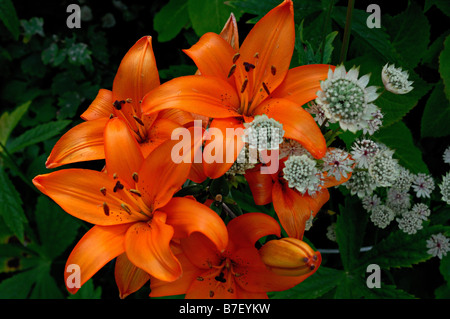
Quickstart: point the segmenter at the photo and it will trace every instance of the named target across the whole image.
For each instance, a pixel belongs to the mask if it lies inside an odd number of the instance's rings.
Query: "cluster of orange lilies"
[[[65,272],[67,289],[73,294],[104,265],[115,260],[115,278],[121,298],[128,297],[150,281],[151,297],[186,294],[186,298],[267,298],[267,292],[286,290],[298,284],[315,272],[321,263],[321,255],[302,240],[306,223],[330,199],[327,188],[345,182],[350,176],[338,180],[328,177],[314,196],[301,193],[289,187],[283,177],[283,161],[275,174],[262,174],[258,166],[244,173],[257,205],[273,203],[278,220],[264,213],[253,212],[240,215],[226,222],[205,203],[199,202],[192,196],[173,196],[188,180],[198,183],[223,176],[233,164],[230,160],[193,162],[191,157],[203,150],[208,143],[201,134],[182,142],[184,146],[194,151],[183,154],[187,161],[171,161],[171,152],[181,141],[173,139],[172,132],[179,128],[194,130],[193,121],[202,120],[202,130],[240,128],[262,113],[283,125],[284,138],[298,142],[316,159],[320,159],[328,152],[325,138],[313,117],[301,106],[315,99],[321,81],[326,79],[331,65],[308,65],[289,69],[295,41],[293,6],[292,0],[285,0],[257,22],[240,46],[235,18],[231,17],[220,34],[208,33],[189,49],[184,51],[198,67],[197,74],[178,77],[161,84],[159,78],[150,36],[142,37],[127,53],[120,64],[111,90],[102,89],[82,117],[85,121],[69,130],[56,144],[48,158],[46,166],[52,168],[83,161],[104,160],[106,165],[102,171],[73,168],[57,170],[34,178],[33,183],[43,193],[51,198],[68,213],[93,225],[76,245],[68,258],[66,266],[78,265],[80,270],[79,286],[67,285],[71,272]],[[220,141],[224,148],[231,142],[235,146],[234,160],[245,143],[235,136]],[[281,239],[282,229],[286,231],[287,237]]]

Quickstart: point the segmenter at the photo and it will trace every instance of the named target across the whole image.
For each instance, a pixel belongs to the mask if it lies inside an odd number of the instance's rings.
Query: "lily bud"
[[[307,274],[316,270],[319,266],[321,262],[321,257],[320,253],[313,250],[308,244],[301,240],[293,238],[283,238],[278,240],[272,240],[268,242],[259,250],[262,260],[269,269],[278,275],[287,276],[298,276]]]

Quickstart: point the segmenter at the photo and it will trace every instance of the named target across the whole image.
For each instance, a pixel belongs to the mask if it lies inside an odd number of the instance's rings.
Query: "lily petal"
[[[296,103],[287,99],[277,98],[273,98],[265,101],[255,109],[255,114],[265,114],[270,118],[272,118],[281,123],[285,132],[284,138],[293,139],[297,141],[310,152],[312,156],[318,159],[322,158],[326,152],[326,141],[319,127],[310,114]]]
[[[159,87],[149,92],[144,98],[142,102],[142,108],[144,112],[149,113],[157,112],[168,109],[178,109],[193,113],[210,117],[221,118],[240,116],[237,112],[240,105],[240,101],[234,88],[224,80],[215,77],[190,75],[179,77],[164,83]]]
[[[218,77],[231,83],[234,83],[234,79],[228,77],[233,63],[233,57],[236,52],[226,40],[218,34],[210,32],[203,35],[198,42],[189,49],[183,50],[194,62],[202,75]]]
[[[180,264],[170,249],[170,243],[174,232],[173,227],[165,223],[165,214],[156,211],[150,223],[139,222],[132,225],[127,232],[125,238],[125,246],[127,256],[132,263],[149,274],[161,280],[169,281],[173,281],[180,277],[182,270]]]
[[[135,182],[133,179],[133,173],[138,172],[144,159],[139,145],[130,131],[127,125],[119,118],[112,118],[107,124],[104,132],[105,146],[106,168],[109,174],[117,174],[119,178],[125,182],[129,188],[134,188]]]
[[[115,269],[115,277],[116,283],[118,287],[121,300],[140,289],[145,283],[149,281],[150,275],[130,262],[128,258],[124,252],[116,258]]]
[[[159,86],[160,81],[152,46],[152,36],[145,36],[138,40],[129,50],[122,60],[113,83],[113,88],[114,100],[124,100],[131,99],[131,103],[122,105],[126,108],[131,105],[136,112],[136,116],[140,117],[140,102],[146,93]],[[125,109],[126,115],[133,124],[132,118],[134,114],[129,110]]]
[[[85,169],[65,169],[46,174],[37,176],[33,180],[34,185],[43,193],[53,199],[60,207],[73,216],[93,224],[104,225],[113,225],[142,220],[146,217],[133,211],[130,215],[120,204],[128,202],[128,197],[124,194],[125,190],[115,191],[117,181],[111,177],[104,173]]]
[[[225,119],[214,119],[211,123],[210,127],[207,133],[205,133],[205,139],[207,139],[203,152],[203,164],[205,175],[213,179],[218,178],[227,172],[236,160],[244,144],[242,137],[244,130],[244,126],[241,119],[235,118],[227,118]]]
[[[100,89],[96,97],[85,112],[81,116],[82,119],[87,120],[93,120],[101,118],[109,118],[114,112],[113,101],[114,103],[113,95],[112,91],[104,89]]]
[[[158,147],[147,157],[138,173],[139,179],[137,187],[141,193],[144,200],[153,211],[167,204],[175,192],[179,190],[188,177],[195,152],[201,147],[202,140],[201,133],[199,137],[194,134],[190,134],[190,136],[182,139],[181,141],[171,140],[164,142]],[[187,151],[178,158],[180,152],[176,153],[180,150]]]
[[[99,117],[98,119],[84,122],[77,125],[64,134],[58,141],[53,148],[46,162],[46,168],[54,168],[66,164],[77,162],[103,159],[105,158],[104,149],[104,141],[103,134],[108,118]]]
[[[180,124],[168,119],[162,118],[161,119],[157,119],[149,129],[148,134],[146,141],[140,144],[141,150],[144,157],[146,157],[155,149],[164,142],[171,139],[172,133],[177,129],[181,127]]]
[[[233,13],[231,13],[230,16],[222,30],[220,34],[220,36],[226,40],[236,52],[239,50],[239,38],[237,22],[235,17]]]
[[[236,250],[242,248],[254,247],[255,243],[261,238],[268,235],[275,235],[279,237],[281,236],[281,230],[277,221],[269,215],[255,212],[257,213],[248,213],[241,215],[237,218],[231,220],[227,225],[230,243],[232,248],[229,250]]]
[[[80,287],[88,280],[107,263],[125,251],[124,241],[125,235],[131,224],[122,224],[124,225],[106,226],[95,226],[86,233],[77,244],[72,251],[66,263],[64,275],[66,286],[69,292],[73,294],[77,292],[79,287],[72,286],[73,282],[71,276],[73,272],[71,265],[75,265],[79,266],[80,273]]]
[[[301,106],[313,100],[317,97],[316,93],[321,89],[320,82],[326,80],[330,69],[334,71],[335,66],[324,64],[312,64],[310,65],[303,65],[289,70],[284,80],[270,96],[274,98],[283,98],[291,100]]]
[[[202,233],[216,245],[218,251],[224,251],[228,243],[228,236],[227,229],[221,218],[212,210],[208,207],[194,200],[180,197],[175,197],[170,200],[168,204],[161,208],[167,215],[167,219],[166,223],[174,227],[174,238],[185,238],[195,232]]]
[[[282,226],[288,235],[290,237],[302,239],[305,229],[306,222],[310,217],[312,212],[310,206],[308,194],[303,196],[290,188],[287,185],[276,182],[273,187],[273,191],[272,195],[274,208]]]
[[[249,80],[250,97],[253,97],[252,105],[257,106],[268,95],[266,90],[259,91],[263,88],[263,82],[270,92],[274,91],[283,80],[288,70],[294,49],[295,37],[295,27],[292,1],[285,1],[273,9],[257,22],[245,39],[240,49],[240,63],[247,62],[252,64],[256,67],[248,74]],[[245,72],[236,72],[237,76],[237,82],[236,86],[240,88],[244,80]]]
[[[258,165],[254,168],[246,171],[244,176],[247,181],[254,199],[256,205],[265,205],[272,202],[272,194],[273,180],[272,175],[268,174],[261,174],[261,167],[262,166]]]

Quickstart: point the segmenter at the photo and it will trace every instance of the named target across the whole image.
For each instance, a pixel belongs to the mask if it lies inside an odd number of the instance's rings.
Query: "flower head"
[[[450,164],[450,146],[448,146],[444,152],[443,155],[443,161],[448,164]]]
[[[386,205],[392,209],[396,214],[396,215],[400,215],[411,207],[410,194],[406,191],[401,191],[396,188],[390,187],[387,192]]]
[[[308,108],[306,110],[311,114],[312,114],[317,124],[321,126],[326,120],[327,118],[324,111],[321,106],[315,103],[316,102],[311,102],[308,104]],[[329,125],[328,121],[327,123],[326,121],[325,126],[328,127]]]
[[[352,195],[358,194],[356,195],[360,198],[363,198],[367,196],[372,194],[375,189],[376,189],[377,185],[375,181],[371,175],[366,171],[354,171],[350,179],[344,184],[350,191]]]
[[[439,185],[443,201],[450,205],[450,172],[448,172],[442,177],[442,181]]]
[[[350,152],[352,156],[356,163],[356,167],[363,168],[368,168],[370,163],[373,158],[378,152],[380,150],[380,146],[372,140],[366,139],[359,139],[353,143],[352,147]]]
[[[294,188],[302,194],[313,194],[320,190],[320,186],[322,182],[321,177],[321,173],[316,165],[316,161],[305,155],[300,156],[292,156],[287,159],[285,163],[285,167],[283,168],[284,178],[287,180],[289,187]]]
[[[374,180],[377,186],[383,187],[387,187],[392,186],[397,178],[399,173],[399,169],[398,160],[392,158],[394,151],[387,149],[383,149],[376,154],[373,158],[368,167],[368,171]]]
[[[427,220],[431,213],[431,211],[429,207],[426,204],[422,203],[418,203],[414,204],[411,210],[413,212],[419,216],[422,220]]]
[[[284,140],[280,145],[280,159],[291,156],[298,156],[308,154],[310,153],[298,142],[294,140],[290,139],[284,139]]]
[[[450,251],[450,239],[445,236],[441,233],[437,233],[439,234],[434,234],[427,240],[426,245],[428,249],[427,253],[435,257],[437,256],[440,260],[442,257],[447,255],[448,254],[446,253]]]
[[[387,227],[394,219],[395,218],[395,214],[388,206],[384,205],[378,205],[372,209],[370,217],[371,220],[374,224],[376,226],[383,229]]]
[[[415,175],[412,183],[412,187],[418,198],[424,197],[429,198],[431,194],[435,187],[435,184],[433,179],[431,175],[423,173],[418,173],[420,174]]]
[[[412,211],[406,211],[400,217],[396,219],[398,223],[398,227],[404,232],[411,235],[417,233],[417,231],[423,228],[422,224],[423,220],[419,217],[419,215]]]
[[[244,131],[243,140],[249,144],[249,148],[255,148],[259,150],[272,150],[279,149],[279,145],[283,142],[283,136],[284,134],[283,125],[273,119],[269,117],[265,114],[255,116],[252,122],[246,123],[244,125],[245,129]]]
[[[386,64],[382,70],[382,80],[384,85],[387,90],[395,94],[405,94],[411,91],[414,88],[410,85],[414,82],[408,80],[409,75],[407,71],[403,71],[402,68],[395,68],[394,64],[390,65]]]
[[[327,174],[327,176],[334,176],[338,182],[343,178],[347,178],[351,173],[353,169],[353,165],[355,161],[351,158],[350,154],[340,149],[336,148],[329,148],[327,152],[323,158],[322,157],[323,163],[323,169]]]
[[[375,207],[381,204],[381,198],[375,194],[372,196],[366,196],[362,199],[362,203],[363,207],[366,211],[370,213],[373,209]]]
[[[316,102],[323,110],[326,116],[332,123],[339,122],[340,126],[343,130],[349,130],[354,133],[364,128],[368,129],[369,121],[373,119],[378,109],[372,102],[378,98],[379,94],[375,91],[378,89],[374,86],[367,87],[370,76],[365,75],[358,79],[359,69],[354,67],[347,72],[344,66],[340,64],[334,71],[330,70],[327,79],[321,82],[321,90],[317,92],[317,97]]]
[[[397,179],[396,179],[394,185],[393,183],[392,187],[395,188],[400,191],[409,191],[412,185],[412,183],[414,176],[408,169],[403,167],[404,166],[399,166],[398,175]]]
[[[367,121],[367,127],[363,127],[363,134],[367,134],[372,135],[381,128],[382,124],[383,114],[382,114],[380,109],[376,109],[374,113],[372,113],[372,117],[371,119]]]

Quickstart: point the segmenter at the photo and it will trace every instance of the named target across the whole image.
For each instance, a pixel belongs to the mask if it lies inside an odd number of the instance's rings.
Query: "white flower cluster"
[[[408,80],[409,75],[407,71],[404,71],[400,68],[396,68],[394,64],[390,65],[386,64],[382,70],[382,80],[386,90],[391,92],[395,94],[405,94],[411,91],[414,88],[410,85],[414,82]]]
[[[322,126],[325,122],[325,127],[328,127],[329,125],[328,121],[326,121],[327,117],[326,118],[325,112],[322,107],[314,102],[312,102],[308,104],[308,108],[306,108],[306,111],[310,113],[319,126]]]
[[[244,124],[245,128],[243,138],[244,141],[248,143],[250,148],[255,148],[259,150],[272,150],[279,149],[279,146],[283,141],[284,132],[282,124],[273,119],[268,117],[265,113],[261,115],[256,115],[253,121],[249,123]]]
[[[326,80],[321,82],[321,89],[317,93],[316,103],[323,111],[325,117],[332,123],[338,122],[340,126],[344,131],[348,130],[354,133],[359,130],[366,129],[369,133],[373,132],[373,128],[369,128],[369,121],[373,121],[378,114],[379,110],[373,102],[378,98],[377,87],[373,86],[367,87],[371,75],[365,75],[358,79],[359,73],[359,68],[354,67],[347,72],[344,65],[340,65],[335,68],[334,72],[330,69]]]
[[[428,206],[423,203],[416,203],[411,210],[402,213],[401,217],[397,219],[399,229],[408,234],[415,234],[419,230],[423,228],[422,223],[427,220],[431,212]]]
[[[370,219],[373,223],[376,226],[383,229],[387,227],[394,219],[395,217],[395,213],[387,206],[383,204],[382,204],[372,208],[370,216]]]
[[[444,163],[450,164],[450,146],[448,146],[445,150],[443,154],[443,159]]]
[[[355,162],[347,152],[337,148],[328,148],[326,155],[322,158],[323,164],[323,171],[327,172],[327,175],[335,177],[337,181],[340,181],[342,177],[347,178],[352,171],[352,167]]]
[[[442,183],[440,184],[439,185],[443,201],[450,205],[450,172],[449,170],[442,178]]]
[[[445,236],[441,233],[439,233],[431,236],[431,238],[427,240],[426,245],[428,249],[427,253],[435,257],[437,256],[440,260],[444,256],[446,256],[447,252],[450,251],[450,239]]]
[[[282,159],[286,157],[297,155],[297,156],[306,154],[310,154],[309,153],[298,141],[290,139],[285,138],[283,142],[281,143],[279,147],[280,153],[280,159]]]
[[[435,184],[433,179],[431,175],[423,173],[418,173],[418,174],[414,176],[412,183],[412,187],[415,192],[417,197],[419,198],[423,197],[424,198],[430,198],[430,196],[435,187]]]
[[[290,156],[285,162],[285,166],[283,169],[284,177],[288,182],[288,186],[297,190],[303,195],[308,192],[311,196],[320,190],[320,186],[323,182],[321,178],[321,172],[316,165],[316,161],[307,155],[301,155],[299,156]]]

